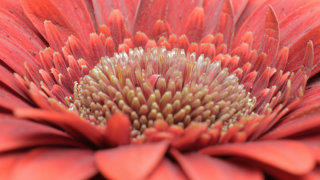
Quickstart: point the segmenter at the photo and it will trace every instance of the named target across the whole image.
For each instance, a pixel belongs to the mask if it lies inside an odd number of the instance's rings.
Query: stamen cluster
[[[120,111],[128,115],[132,123],[133,128],[132,135],[134,137],[143,133],[146,128],[153,127],[155,120],[164,120],[170,125],[178,125],[182,127],[186,127],[192,122],[204,122],[211,127],[216,123],[222,123],[224,128],[228,128],[241,119],[248,118],[254,114],[255,98],[250,95],[245,89],[243,85],[238,82],[236,75],[229,73],[227,68],[222,68],[220,60],[212,62],[202,56],[196,58],[195,54],[185,54],[184,50],[176,49],[169,51],[163,48],[155,48],[145,51],[141,48],[137,48],[127,53],[123,52],[110,57],[103,57],[99,63],[85,76],[74,84],[74,88],[73,97],[66,97],[66,103],[70,110],[74,111],[98,125],[104,126],[108,118],[114,113]]]

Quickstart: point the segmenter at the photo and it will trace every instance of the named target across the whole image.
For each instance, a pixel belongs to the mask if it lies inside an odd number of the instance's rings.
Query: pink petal
[[[0,154],[0,179],[10,179],[14,166],[18,160],[19,160],[22,155],[22,153],[3,153],[5,154]]]
[[[1,128],[0,135],[0,152],[19,149],[23,148],[48,145],[53,146],[81,146],[80,144],[70,138],[68,135],[61,131],[55,129],[51,127],[39,124],[29,121],[21,119],[16,118],[8,115],[0,115],[0,130]]]
[[[186,173],[190,179],[217,179],[221,180],[236,179],[244,179],[242,180],[251,179],[263,179],[263,174],[255,169],[244,166],[240,166],[215,158],[205,155],[197,153],[181,154],[176,151],[172,151],[173,155],[178,162]]]
[[[15,108],[26,108],[31,106],[25,102],[17,96],[14,95],[10,93],[6,90],[2,88],[0,88],[0,106],[6,108],[10,110],[13,110]]]
[[[247,5],[236,26],[237,32],[237,39],[235,44],[238,44],[239,40],[244,33],[248,31],[253,31],[255,40],[254,43],[253,48],[257,49],[261,41],[264,28],[263,23],[265,22],[260,19],[264,19],[267,11],[268,11],[268,5],[273,7],[278,17],[280,24],[282,19],[283,19],[292,12],[299,9],[305,5],[313,1],[297,0],[289,4],[287,0],[260,0],[258,1],[254,0],[250,0]],[[301,26],[304,30],[308,29],[304,26]],[[280,29],[281,33],[283,29]]]
[[[37,52],[45,47],[45,43],[41,40],[37,33],[33,32],[34,28],[31,23],[25,16],[21,16],[23,13],[21,8],[19,4],[14,3],[14,1],[9,2],[8,0],[2,0],[1,2],[0,17],[0,33],[4,34],[10,39],[18,44],[19,44],[34,56],[35,56]]]
[[[2,66],[0,66],[0,72],[1,76],[0,77],[0,81],[10,88],[16,93],[23,97],[23,98],[28,99],[28,98],[22,89],[19,88],[19,83],[18,85],[17,81],[12,72]]]
[[[119,113],[115,113],[117,114],[112,115],[112,117],[108,119],[106,126],[106,138],[108,142],[111,146],[116,146],[128,144],[130,143],[131,123],[128,117],[125,115]]]
[[[89,41],[89,34],[95,31],[94,27],[87,9],[86,8],[85,3],[81,0],[49,0],[45,1],[39,0],[21,0],[21,4],[25,12],[28,17],[32,22],[37,29],[41,32],[44,37],[48,36],[47,35],[44,28],[44,21],[48,20],[58,27],[58,31],[62,36],[64,41],[66,41],[68,36],[72,34],[77,35],[79,39],[83,39],[85,43]],[[54,50],[59,50],[58,48]]]
[[[151,180],[160,180],[164,179],[169,180],[179,180],[186,179],[185,175],[183,173],[179,167],[177,167],[177,165],[173,163],[169,160],[167,159],[163,159],[159,166],[154,170],[148,179]]]
[[[137,0],[107,0],[109,1],[103,0],[93,0],[92,3],[93,3],[94,11],[97,22],[99,25],[106,24],[107,24],[107,20],[109,15],[113,9],[118,9],[122,12],[127,24],[126,24],[131,32],[132,32],[133,24],[137,7],[139,1]]]
[[[17,117],[26,118],[30,118],[36,120],[40,122],[44,122],[52,124],[61,128],[67,132],[67,133],[75,138],[80,141],[94,146],[102,146],[105,144],[103,134],[100,129],[85,120],[80,118],[77,114],[70,112],[59,112],[27,108],[25,109],[15,109],[14,113]]]
[[[307,137],[309,138],[298,139],[300,140],[298,141],[306,145],[311,151],[311,152],[315,158],[318,162],[319,164],[320,160],[320,135],[316,135],[318,136]]]
[[[168,142],[161,142],[159,143],[147,143],[139,145],[132,145],[122,146],[109,150],[104,150],[97,152],[95,156],[98,168],[103,175],[111,179],[142,179],[149,175],[154,168],[160,163],[166,151],[168,146]]]
[[[70,22],[68,20],[65,15],[52,0],[43,1],[39,0],[21,0],[21,5],[23,8],[25,13],[30,20],[33,24],[44,37],[46,37],[46,35],[44,27],[44,21],[47,20],[51,21],[54,24],[60,27],[60,29],[59,27],[60,32],[65,32],[64,35],[66,39],[68,35],[76,32],[74,28]]]
[[[96,31],[95,30],[92,20],[89,13],[85,3],[84,0],[53,0],[53,1],[57,6],[60,11],[68,18],[68,20],[72,25],[76,31],[76,32],[79,36],[77,37],[81,39],[85,42],[89,42],[89,34]]]
[[[276,141],[266,141],[250,142],[238,144],[229,144],[218,146],[213,146],[205,148],[200,152],[211,155],[217,155],[238,156],[247,158],[253,161],[257,161],[270,166],[292,174],[300,175],[308,172],[312,170],[314,166],[315,162],[313,157],[308,148],[299,142],[286,140],[280,140]]]
[[[284,123],[280,123],[279,125],[267,133],[261,138],[265,140],[272,139],[277,139],[297,134],[320,126],[320,113],[318,112],[314,112],[312,113],[306,114],[303,116],[298,117],[293,119],[289,121],[285,121]]]
[[[4,63],[5,64],[12,69],[12,70],[21,75],[25,75],[25,71],[24,64],[27,62],[35,66],[38,64],[37,60],[33,55],[29,53],[27,49],[20,44],[18,42],[4,34],[0,33],[0,58]]]
[[[85,179],[89,178],[93,176],[98,172],[94,164],[94,159],[93,154],[90,150],[68,149],[42,148],[32,150],[21,158],[15,166],[12,176],[13,179],[24,179],[29,177],[36,180],[47,179],[66,179],[64,180],[73,179]]]

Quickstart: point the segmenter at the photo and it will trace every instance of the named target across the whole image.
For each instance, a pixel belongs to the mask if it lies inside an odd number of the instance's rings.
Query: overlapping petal
[[[320,127],[320,87],[317,76],[310,79],[320,71],[319,55],[320,51],[319,23],[320,3],[316,0],[299,0],[295,1],[281,0],[205,0],[201,1],[145,0],[22,0],[18,1],[0,0],[0,87],[0,111],[9,115],[0,114],[0,167],[0,179],[32,177],[36,179],[54,178],[67,179],[80,179],[91,178],[99,172],[105,177],[113,179],[161,179],[165,177],[169,179],[262,179],[264,171],[278,178],[318,178],[320,153],[319,137]],[[141,139],[132,139],[130,135],[132,128],[129,118],[118,113],[109,118],[105,127],[97,127],[76,114],[68,111],[64,103],[66,97],[73,93],[73,83],[88,73],[103,56],[112,56],[116,52],[127,52],[131,49],[140,46],[146,49],[159,46],[169,49],[176,48],[184,49],[188,53],[203,54],[213,61],[221,60],[223,66],[235,74],[248,92],[257,97],[256,112],[265,115],[239,123],[225,131],[218,122],[213,128],[203,124],[190,125],[186,129],[169,125],[158,121],[154,123],[154,127],[146,130]],[[156,75],[151,84],[156,84]]]

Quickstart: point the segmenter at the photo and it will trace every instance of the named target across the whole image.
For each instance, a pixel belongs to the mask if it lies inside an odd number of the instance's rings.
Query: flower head
[[[0,68],[1,76],[0,102],[3,112],[0,118],[0,127],[5,130],[0,133],[0,168],[0,177],[17,179],[30,175],[39,179],[48,178],[89,178],[102,176],[110,179],[179,178],[199,179],[250,178],[261,179],[265,173],[277,178],[310,177],[318,175],[317,165],[319,150],[319,109],[320,85],[318,81],[319,63],[319,20],[314,19],[320,12],[320,2],[301,0],[291,4],[286,0],[277,1],[217,0],[194,1],[132,0],[121,1],[105,0],[80,1],[67,0],[62,2],[55,0],[23,0],[19,1],[4,0],[1,13]],[[46,173],[41,172],[40,168],[45,169]]]

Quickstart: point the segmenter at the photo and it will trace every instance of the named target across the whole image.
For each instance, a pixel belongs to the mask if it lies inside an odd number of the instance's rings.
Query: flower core
[[[221,61],[216,61],[212,62],[202,56],[196,58],[195,54],[185,54],[184,50],[176,49],[169,51],[163,48],[155,48],[145,51],[141,48],[137,48],[126,53],[115,54],[113,57],[103,57],[99,63],[85,76],[74,84],[74,88],[73,97],[66,97],[66,103],[70,110],[76,111],[83,117],[95,123],[95,124],[104,126],[108,118],[115,112],[120,111],[128,115],[133,126],[132,136],[140,135],[146,128],[153,127],[155,120],[164,120],[170,125],[174,124],[184,127],[188,126],[192,122],[204,122],[211,126],[218,122],[223,124],[226,129],[242,118],[247,118],[254,114],[255,98],[250,95],[238,81],[236,75],[229,73],[227,68],[221,68]]]

